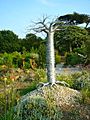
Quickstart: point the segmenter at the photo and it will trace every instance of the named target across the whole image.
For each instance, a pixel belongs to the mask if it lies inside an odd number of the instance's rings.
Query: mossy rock
[[[32,92],[29,93],[22,97],[20,101],[17,106],[17,115],[20,119],[21,120],[89,120],[89,114],[87,118],[86,116],[87,114],[87,111],[84,110],[85,107],[80,107],[82,106],[80,102],[80,101],[82,98],[81,93],[77,91],[70,88],[58,85],[54,86],[48,86],[50,85],[43,87],[37,89]],[[85,114],[83,116],[82,114],[82,110]],[[19,117],[22,116],[22,119]]]

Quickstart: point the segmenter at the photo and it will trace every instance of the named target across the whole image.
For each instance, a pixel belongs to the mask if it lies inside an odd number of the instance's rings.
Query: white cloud
[[[57,5],[56,3],[52,2],[49,0],[37,0],[40,2],[44,5],[48,6],[53,7]]]
[[[47,0],[38,0],[43,4],[48,5],[49,3],[49,1]]]

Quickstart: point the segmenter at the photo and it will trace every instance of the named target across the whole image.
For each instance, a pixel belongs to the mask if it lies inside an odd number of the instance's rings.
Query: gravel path
[[[64,67],[63,64],[57,64],[55,70],[56,70],[56,74],[71,74],[76,72],[80,72],[81,70],[81,68],[77,67]]]

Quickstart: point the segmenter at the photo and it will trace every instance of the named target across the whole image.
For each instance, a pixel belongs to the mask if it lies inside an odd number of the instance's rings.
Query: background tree
[[[58,18],[59,20],[64,22],[66,24],[72,25],[76,25],[84,23],[86,23],[86,24],[85,28],[87,28],[90,22],[90,16],[86,14],[80,14],[75,12],[72,14],[68,14],[61,16]]]
[[[42,39],[41,37],[37,37],[35,34],[29,33],[28,35],[27,33],[25,39],[22,40],[22,48],[25,47],[27,51],[29,51],[33,48],[36,49],[37,48],[38,50],[40,43],[41,45]]]
[[[41,44],[40,45],[38,50],[39,58],[39,64],[38,62],[39,66],[39,67],[44,68],[46,67],[46,47],[45,42]]]
[[[87,59],[87,63],[90,63],[90,36],[89,34],[88,39],[85,44],[86,45],[86,49]]]
[[[9,52],[19,51],[20,49],[20,43],[19,45],[20,42],[17,35],[11,31],[9,30],[4,30],[0,31],[0,51],[1,53],[6,52],[10,53]]]
[[[88,32],[83,28],[81,28],[77,26],[67,26],[65,27],[64,28],[64,29],[60,31],[56,32],[55,33],[55,48],[62,53],[65,52],[71,52],[76,48],[80,48],[84,45],[86,40],[87,40]]]
[[[88,30],[88,35],[90,35],[90,27],[86,28],[87,32]]]
[[[73,14],[69,14],[58,17],[60,18],[57,19],[64,22],[64,24],[75,25],[79,25],[85,23],[86,23],[85,28],[88,32],[88,35],[86,36],[90,35],[90,30],[89,26],[90,22],[90,15],[85,14],[81,14],[74,12]],[[88,54],[88,49],[87,48],[89,47],[86,48],[87,52],[85,53]],[[89,43],[89,39],[87,43],[86,41],[85,44]],[[88,55],[87,55],[87,56],[88,56]]]

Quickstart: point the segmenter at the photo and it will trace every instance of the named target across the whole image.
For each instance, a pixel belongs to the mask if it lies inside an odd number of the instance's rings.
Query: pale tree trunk
[[[58,30],[59,25],[55,24],[58,22],[55,20],[54,20],[51,22],[47,22],[47,17],[44,17],[43,20],[40,21],[36,23],[36,27],[35,27],[31,30],[34,30],[36,32],[45,32],[47,34],[47,38],[46,53],[46,61],[47,73],[47,77],[48,83],[46,84],[50,84],[49,83],[53,85],[54,84],[56,83],[55,76],[55,63],[54,48],[54,33],[57,29]]]
[[[51,84],[55,84],[55,63],[54,50],[54,33],[53,32],[49,32],[48,34],[47,32],[47,51],[46,55],[47,67],[47,74],[48,82]]]
[[[72,52],[72,47],[70,43],[70,52]]]
[[[45,85],[48,85],[50,82],[51,85],[56,84],[58,83],[63,84],[65,85],[65,81],[64,83],[62,82],[56,81],[55,78],[55,57],[54,53],[55,55],[54,48],[54,32],[60,30],[59,27],[61,24],[60,22],[60,25],[57,19],[52,21],[53,22],[48,22],[47,19],[47,17],[42,17],[44,18],[40,21],[35,23],[37,24],[35,24],[36,26],[35,27],[30,30],[32,30],[36,32],[40,32],[38,33],[43,32],[45,32],[47,34],[47,38],[46,53],[46,63],[47,67],[46,65],[47,69],[47,77],[48,83],[45,83]]]

